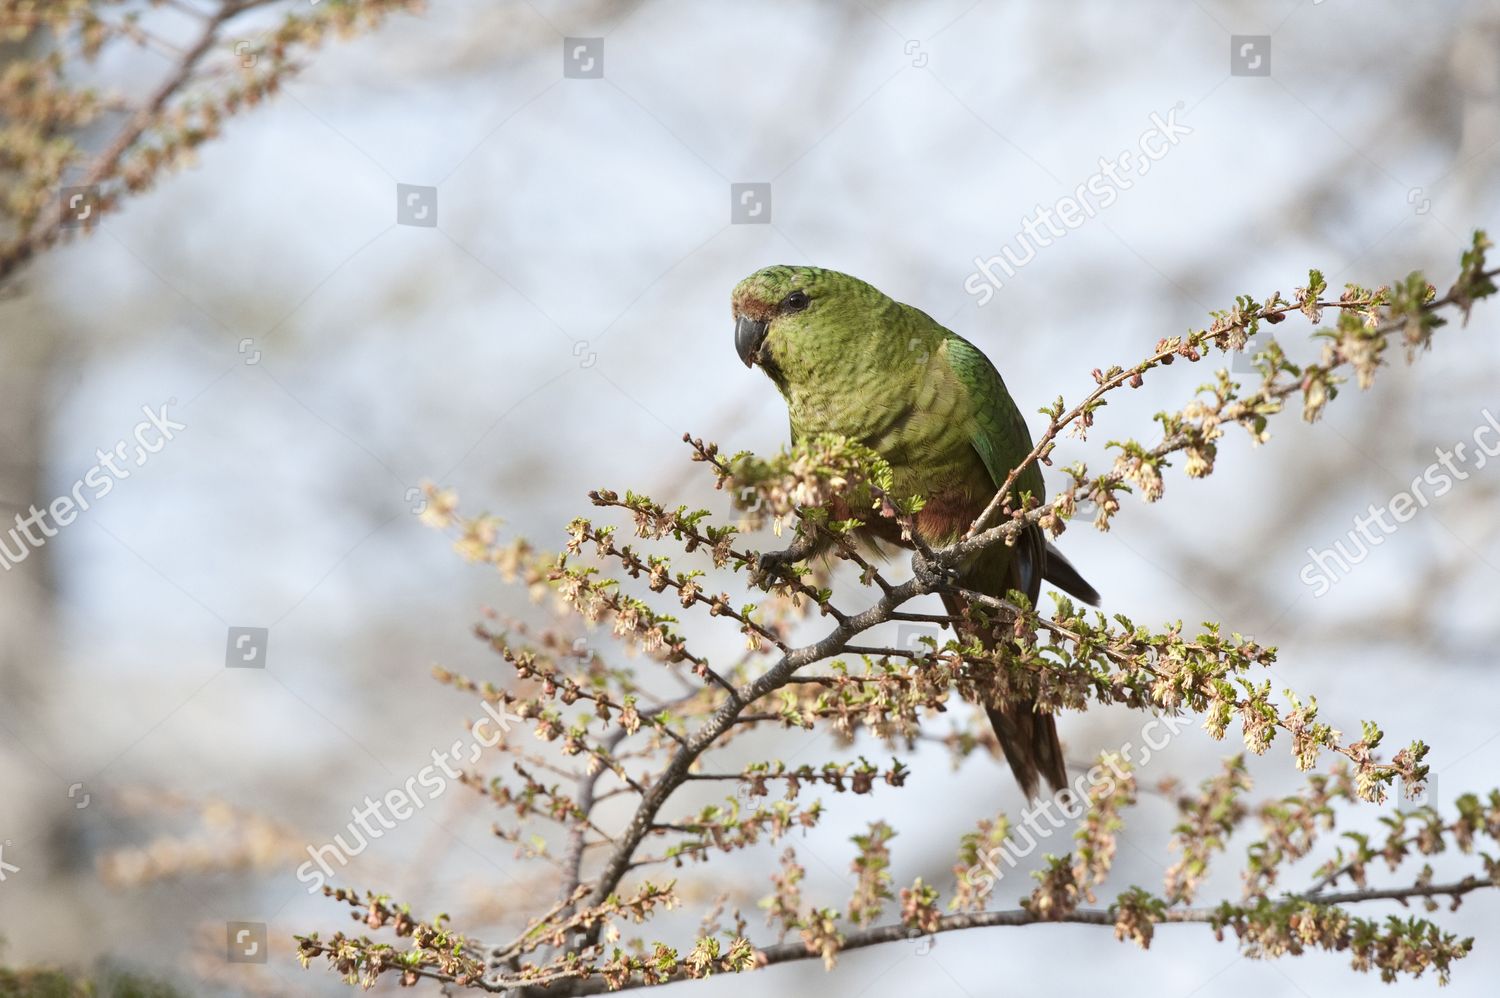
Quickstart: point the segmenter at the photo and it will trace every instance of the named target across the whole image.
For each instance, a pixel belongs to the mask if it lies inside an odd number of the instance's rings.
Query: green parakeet
[[[995,367],[977,348],[914,307],[897,302],[863,281],[839,272],[804,266],[771,266],[739,282],[732,295],[736,350],[747,366],[758,365],[776,385],[788,404],[793,439],[834,433],[866,445],[892,465],[895,495],[922,495],[926,503],[916,518],[917,534],[934,549],[955,542],[986,507],[1013,467],[1021,463],[1033,446],[1027,425]],[[1099,596],[1034,525],[1012,547],[997,543],[960,569],[960,584],[999,598],[1016,589],[1036,603],[1043,579],[1093,605]],[[1066,784],[1066,769],[1053,718],[1027,700],[985,707],[1007,761],[1026,795],[1036,796],[1041,775],[1059,791]],[[1015,491],[1043,499],[1045,483],[1035,463],[1019,476]],[[900,542],[899,532],[873,518],[867,531],[880,540]],[[958,601],[945,596],[950,614],[959,611]]]

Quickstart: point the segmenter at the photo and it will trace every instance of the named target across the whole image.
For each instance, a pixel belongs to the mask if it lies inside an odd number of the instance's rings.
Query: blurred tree
[[[182,993],[169,985],[137,974],[105,967],[85,976],[52,969],[35,969],[16,972],[0,967],[0,998],[178,998]]]
[[[279,0],[54,0],[0,0],[0,302],[7,334],[0,339],[0,513],[6,523],[51,500],[46,491],[46,454],[58,365],[69,345],[49,331],[41,302],[25,297],[19,284],[23,268],[49,248],[94,231],[102,219],[194,158],[196,148],[219,135],[225,120],[270,98],[311,52],[329,39],[375,28],[392,12],[420,10],[423,0],[328,0],[318,5]],[[39,716],[55,661],[49,551],[44,546],[0,575],[0,731],[8,735],[7,748],[25,747],[18,720]],[[0,756],[8,787],[39,786],[54,777],[36,757]],[[35,850],[43,868],[65,866],[71,856],[68,831],[77,823],[54,820],[49,854]],[[59,788],[56,815],[71,809]]]

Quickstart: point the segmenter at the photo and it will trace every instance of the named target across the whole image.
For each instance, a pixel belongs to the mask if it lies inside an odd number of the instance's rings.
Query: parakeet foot
[[[957,569],[925,556],[920,551],[913,554],[912,560],[914,575],[917,581],[929,592],[935,592],[956,587],[961,580]]]
[[[768,588],[773,576],[779,575],[790,578],[794,577],[787,570],[790,566],[811,556],[817,546],[814,542],[799,532],[792,544],[784,550],[764,552],[759,554],[750,576],[752,584]]]

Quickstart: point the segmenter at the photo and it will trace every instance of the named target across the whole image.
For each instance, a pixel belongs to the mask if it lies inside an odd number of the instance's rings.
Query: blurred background
[[[766,453],[785,443],[786,410],[770,384],[735,358],[727,294],[740,278],[769,263],[810,263],[851,272],[946,323],[994,358],[1024,411],[1090,389],[1090,368],[1129,363],[1244,295],[1291,294],[1315,265],[1330,282],[1378,285],[1420,268],[1444,290],[1474,227],[1500,228],[1500,3],[1326,0],[1154,2],[608,2],[432,0],[426,12],[321,52],[310,69],[203,149],[195,165],[27,268],[0,304],[0,497],[6,516],[61,495],[163,403],[184,430],[27,560],[0,573],[0,838],[9,872],[0,888],[5,963],[119,959],[177,980],[192,994],[344,994],[332,973],[297,968],[291,933],[349,928],[347,914],[296,881],[305,844],[329,841],[365,794],[381,796],[461,735],[475,704],[429,679],[433,663],[501,682],[506,670],[469,632],[484,606],[528,614],[526,593],[463,561],[418,518],[420,483],[438,482],[541,547],[557,547],[592,487],[645,490],[662,503],[729,508],[680,441],[683,432]],[[1391,750],[1417,737],[1431,743],[1435,804],[1500,783],[1493,592],[1500,581],[1500,465],[1474,469],[1317,598],[1299,576],[1309,552],[1332,544],[1500,409],[1500,311],[1482,303],[1468,326],[1441,329],[1431,353],[1342,395],[1313,427],[1286,413],[1263,448],[1231,431],[1212,479],[1170,477],[1161,503],[1128,505],[1107,535],[1078,523],[1061,544],[1114,611],[1147,623],[1217,621],[1282,650],[1273,685],[1317,696],[1325,719],[1347,732],[1378,719]],[[1253,962],[1200,927],[1164,927],[1144,954],[1096,927],[1059,926],[960,933],[846,954],[831,978],[815,962],[672,989],[707,994],[990,995],[1022,988],[1070,993],[1319,995],[1383,990],[1338,954]],[[822,795],[831,813],[796,844],[816,903],[841,907],[851,886],[849,836],[878,816],[895,823],[894,878],[951,885],[956,840],[980,818],[1023,805],[1002,762],[977,754],[955,769],[941,744],[904,754],[913,779],[872,796]],[[474,932],[515,930],[546,875],[492,836],[493,809],[461,787],[363,852],[334,883],[390,892],[420,912],[448,911]],[[1109,206],[1019,267],[983,306],[964,287],[977,261],[1001,254],[1036,208],[1068,195],[1171,111],[1189,131]],[[1107,440],[1152,434],[1151,414],[1182,405],[1208,372],[1177,365],[1102,411],[1089,441],[1066,440],[1057,458],[1107,464]],[[1175,808],[1149,792],[1128,816],[1113,886],[1160,885]],[[1500,901],[1491,891],[1438,918],[1479,941],[1448,993],[1487,994],[1500,970]],[[782,847],[770,844],[681,873],[707,897],[728,889],[766,942],[754,904]],[[1174,776],[1194,785],[1235,749],[1191,726],[1140,771],[1143,784]],[[736,743],[738,759],[888,758],[879,744],[840,747],[798,731]],[[1138,739],[1141,717],[1103,710],[1061,719],[1070,760]],[[1259,797],[1299,786],[1283,741],[1251,765]],[[226,925],[265,925],[266,963],[226,963]],[[148,51],[102,72],[146,84],[167,62]],[[1238,851],[1231,850],[1202,897],[1236,896]],[[1294,360],[1316,355],[1297,316],[1276,330]],[[730,655],[738,635],[693,621],[700,649]],[[147,13],[166,37],[192,25],[171,6]],[[1001,908],[1031,888],[1018,870],[996,890]],[[1394,803],[1349,817],[1372,830]],[[1435,992],[1430,975],[1400,992]]]

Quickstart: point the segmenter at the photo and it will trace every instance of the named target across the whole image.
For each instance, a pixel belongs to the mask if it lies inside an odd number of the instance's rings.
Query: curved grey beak
[[[738,355],[747,367],[753,366],[758,356],[759,351],[767,336],[768,322],[752,319],[744,315],[737,316],[735,331],[735,344]]]

